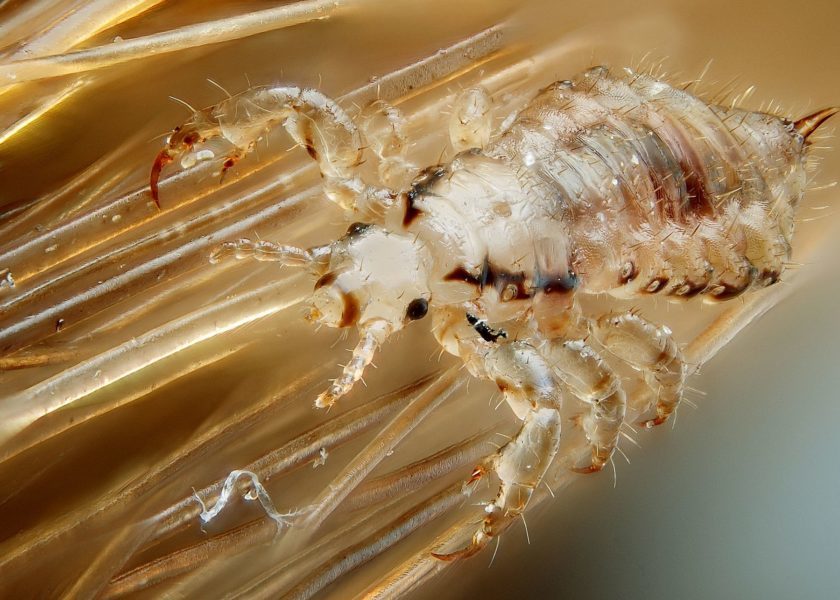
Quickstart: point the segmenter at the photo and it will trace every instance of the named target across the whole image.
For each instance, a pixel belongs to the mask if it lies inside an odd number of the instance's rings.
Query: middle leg
[[[575,419],[576,424],[582,428],[591,447],[591,460],[589,465],[572,469],[580,473],[592,473],[600,471],[611,458],[617,446],[621,427],[624,422],[626,410],[626,396],[619,377],[600,355],[582,340],[550,341],[540,350],[549,360],[556,373],[573,395],[590,407],[589,412]]]

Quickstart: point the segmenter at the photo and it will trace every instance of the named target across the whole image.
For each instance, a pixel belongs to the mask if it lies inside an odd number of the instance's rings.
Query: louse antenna
[[[793,124],[794,130],[806,140],[812,134],[828,119],[840,111],[840,107],[828,107],[798,120]]]
[[[322,392],[315,401],[315,406],[319,408],[329,408],[340,398],[350,392],[355,383],[362,379],[365,368],[370,365],[377,350],[392,332],[394,328],[384,320],[375,320],[360,327],[360,339],[353,351],[351,359],[343,369],[341,374],[326,391]]]
[[[329,261],[331,253],[331,245],[316,246],[308,249],[274,243],[269,241],[261,240],[253,241],[245,237],[238,240],[224,242],[213,249],[209,256],[210,264],[217,264],[228,259],[234,259],[239,260],[249,258],[265,262],[276,262],[286,266],[297,267],[315,267],[317,271],[319,266],[325,267]]]

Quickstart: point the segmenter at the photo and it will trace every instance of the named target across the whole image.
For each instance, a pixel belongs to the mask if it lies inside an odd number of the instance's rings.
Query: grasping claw
[[[161,207],[159,199],[159,189],[158,187],[160,175],[163,168],[165,166],[174,160],[170,152],[168,147],[159,152],[153,164],[150,176],[150,190],[152,199],[159,211]]]
[[[150,188],[151,196],[156,206],[160,209],[159,192],[159,180],[163,168],[185,153],[191,151],[197,143],[204,142],[210,136],[218,135],[219,126],[211,121],[208,112],[209,108],[202,111],[197,111],[191,119],[183,125],[175,128],[167,140],[165,147],[158,153],[152,167],[150,175]]]

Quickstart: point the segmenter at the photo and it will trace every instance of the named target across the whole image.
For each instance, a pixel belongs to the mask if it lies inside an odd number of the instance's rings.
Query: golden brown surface
[[[0,3],[3,51],[0,81],[15,83],[0,90],[0,271],[9,268],[16,287],[0,287],[0,541],[0,596],[83,597],[120,590],[110,577],[164,556],[185,573],[143,593],[156,598],[165,590],[209,598],[239,590],[286,559],[300,557],[313,542],[291,538],[271,547],[272,521],[232,530],[263,515],[257,504],[237,502],[201,531],[191,494],[309,429],[369,404],[369,400],[439,368],[434,341],[419,327],[394,342],[360,390],[327,415],[310,406],[344,357],[345,343],[333,329],[316,332],[302,320],[301,300],[312,284],[292,271],[254,263],[212,268],[206,258],[214,244],[243,235],[303,244],[327,241],[346,228],[339,211],[318,197],[318,179],[305,154],[278,135],[230,172],[223,185],[207,171],[163,179],[160,213],[147,196],[149,170],[165,133],[189,114],[170,95],[202,108],[224,97],[207,77],[233,92],[252,84],[285,82],[318,88],[334,97],[382,93],[409,113],[418,163],[433,163],[445,147],[447,101],[459,88],[484,77],[516,95],[595,64],[663,64],[674,80],[691,80],[713,59],[703,86],[713,94],[737,76],[736,92],[758,87],[745,106],[757,109],[765,99],[794,118],[840,101],[840,53],[835,2],[809,3],[807,11],[779,3],[591,2],[573,9],[549,2],[342,2],[329,19],[259,32],[254,20],[238,22],[228,40],[210,44],[211,33],[162,40],[161,46],[178,51],[119,62],[155,46],[119,47],[122,41],[278,6],[275,2],[87,2]],[[642,450],[624,444],[634,463],[619,462],[616,490],[610,475],[572,478],[576,484],[529,515],[530,547],[520,526],[507,533],[489,571],[489,553],[459,564],[416,594],[421,597],[485,596],[672,597],[825,595],[829,591],[838,534],[836,440],[838,372],[837,191],[810,192],[800,215],[793,259],[804,264],[778,292],[787,301],[742,334],[689,384],[704,391],[698,412],[682,409],[676,429],[641,435]],[[490,426],[510,434],[515,420],[487,386],[472,383],[467,393],[444,403],[378,466],[373,476],[389,473]],[[374,437],[370,431],[321,457],[317,446],[291,474],[265,482],[279,511],[305,507]],[[359,593],[475,506],[444,493],[433,506],[447,515],[325,591],[323,597],[343,598]],[[476,457],[488,452],[487,438],[479,438],[458,471],[413,493],[386,493],[404,505],[374,505],[372,530],[437,491],[468,477]],[[385,75],[503,21],[501,39],[493,33],[424,79]],[[688,343],[718,312],[707,307],[656,304],[644,308],[673,326],[680,342]],[[147,540],[164,525],[143,520],[178,501],[192,511],[185,529],[154,544]],[[51,37],[40,31],[75,6],[100,16],[119,8],[113,22],[82,21]],[[350,497],[325,532],[351,524],[374,485]],[[318,570],[306,562],[280,570],[278,591]],[[819,185],[837,178],[838,154],[824,151]],[[105,49],[50,61],[36,56],[99,46]],[[364,538],[365,526],[351,526],[344,539]],[[276,396],[284,400],[258,414]]]

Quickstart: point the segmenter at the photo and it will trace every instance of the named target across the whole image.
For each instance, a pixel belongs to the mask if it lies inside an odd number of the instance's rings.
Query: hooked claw
[[[489,542],[490,536],[479,530],[473,537],[469,546],[449,553],[443,553],[431,552],[431,555],[435,558],[442,561],[451,562],[456,560],[465,559],[473,556],[482,550]]]
[[[229,169],[233,168],[238,161],[240,157],[237,155],[234,155],[227,157],[223,163],[220,175],[220,179],[219,184],[221,185],[224,181],[226,174]]]
[[[583,474],[590,474],[598,472],[602,470],[603,465],[590,464],[589,466],[583,467],[575,467],[571,469],[573,472]]]
[[[639,422],[639,425],[648,429],[650,429],[654,427],[662,424],[666,422],[668,417],[666,416],[657,416],[655,418]]]
[[[159,198],[158,184],[161,172],[164,166],[175,160],[168,147],[167,147],[159,152],[153,164],[150,175],[150,190],[152,199],[159,210],[161,209]]]

